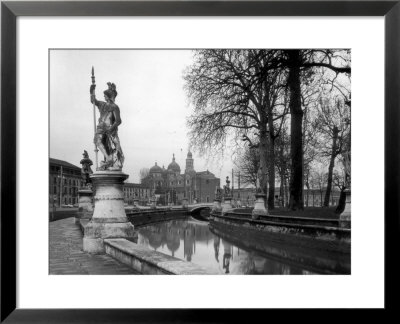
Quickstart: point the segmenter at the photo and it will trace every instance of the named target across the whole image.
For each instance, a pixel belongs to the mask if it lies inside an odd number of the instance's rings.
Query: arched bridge
[[[201,204],[188,205],[188,212],[189,210],[191,216],[197,219],[203,220],[207,220],[211,209],[213,207],[213,203],[199,203]]]

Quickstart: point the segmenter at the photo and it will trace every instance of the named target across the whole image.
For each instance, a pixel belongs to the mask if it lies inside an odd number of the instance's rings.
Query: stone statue
[[[91,170],[91,165],[93,165],[93,163],[90,159],[88,154],[86,150],[84,150],[83,157],[83,158],[80,162],[81,165],[82,163],[82,167],[81,171],[82,177],[85,182],[85,186],[87,187],[91,187],[91,180],[89,175],[93,173],[92,168]]]
[[[121,170],[124,162],[124,156],[120,144],[118,133],[118,127],[121,123],[120,112],[119,108],[115,103],[115,98],[117,95],[116,87],[114,83],[107,82],[108,89],[104,91],[105,102],[97,100],[94,92],[96,85],[92,84],[90,88],[91,102],[97,106],[100,113],[94,139],[94,142],[104,156],[104,161],[100,162],[99,170]]]
[[[222,198],[222,190],[221,188],[217,188],[216,191],[216,199],[221,200]]]
[[[224,190],[225,196],[230,196],[231,189],[230,188],[230,181],[228,175],[226,178],[226,185],[224,186]]]

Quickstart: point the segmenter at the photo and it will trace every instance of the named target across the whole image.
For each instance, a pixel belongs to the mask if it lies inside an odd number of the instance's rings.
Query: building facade
[[[84,182],[81,175],[81,168],[78,167],[68,162],[61,160],[50,158],[49,161],[49,201],[50,205],[54,205],[58,207],[65,205],[73,205],[78,203],[78,190],[84,186]]]
[[[149,170],[149,175],[143,181],[152,191],[152,195],[154,194],[157,199],[157,204],[166,205],[170,204],[177,205],[182,203],[183,199],[187,199],[189,204],[205,202],[210,202],[214,201],[216,189],[220,187],[220,179],[209,171],[196,172],[194,168],[194,160],[191,151],[187,153],[185,170],[182,174],[179,164],[175,160],[174,154],[171,162],[166,169],[157,165],[157,161]]]
[[[138,204],[143,206],[148,204],[151,196],[151,192],[150,188],[147,187],[142,184],[132,183],[124,183],[123,191],[124,193],[124,203],[125,203],[129,205],[133,205],[135,200],[137,200]]]

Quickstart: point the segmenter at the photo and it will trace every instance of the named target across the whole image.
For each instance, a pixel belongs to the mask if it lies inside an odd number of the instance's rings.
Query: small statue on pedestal
[[[231,195],[230,182],[228,175],[226,178],[226,185],[224,187],[224,192],[225,196],[229,196]]]
[[[91,188],[92,184],[90,177],[90,173],[91,175],[93,172],[91,168],[91,165],[93,165],[93,163],[90,159],[88,154],[86,150],[84,150],[83,157],[83,158],[80,162],[81,165],[82,163],[82,167],[81,171],[82,177],[85,182],[85,186],[88,188]]]

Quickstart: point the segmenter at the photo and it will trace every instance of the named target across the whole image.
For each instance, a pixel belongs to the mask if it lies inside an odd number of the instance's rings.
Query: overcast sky
[[[187,136],[186,118],[192,112],[184,90],[183,71],[192,61],[192,51],[185,50],[53,50],[50,53],[50,157],[64,160],[80,167],[83,150],[87,150],[91,159],[95,164],[93,137],[94,131],[93,106],[90,102],[89,88],[91,83],[91,69],[94,65],[96,81],[96,96],[98,100],[104,100],[103,91],[107,89],[107,82],[115,82],[117,90],[116,104],[120,107],[122,123],[119,127],[119,137],[125,157],[123,172],[129,174],[128,182],[139,182],[139,171],[143,168],[150,168],[156,162],[161,166],[168,167],[174,153],[183,173],[189,142]],[[199,157],[192,148],[196,172],[208,169],[222,179],[231,174],[232,164],[229,152],[224,159],[210,161],[205,157]],[[96,107],[96,123],[99,115]],[[103,158],[99,150],[99,161]]]

